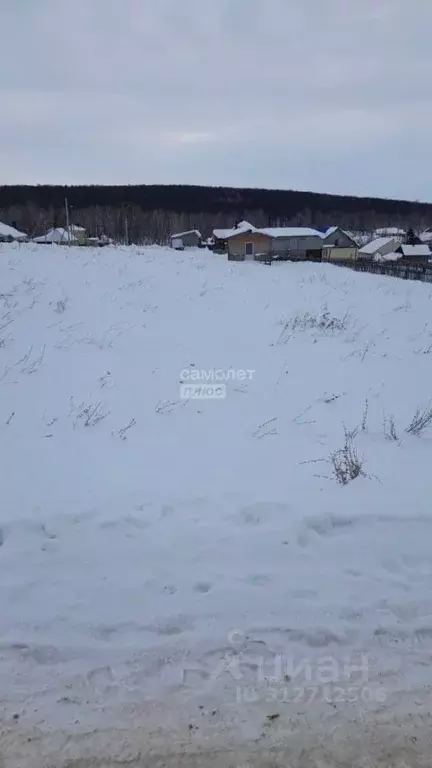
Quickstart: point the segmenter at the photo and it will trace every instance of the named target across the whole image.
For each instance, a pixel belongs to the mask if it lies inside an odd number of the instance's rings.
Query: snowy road
[[[407,432],[417,408],[428,408],[431,392],[430,286],[353,273],[329,265],[293,264],[233,264],[206,252],[183,254],[157,249],[78,249],[2,246],[0,252],[0,442],[2,457],[0,604],[1,753],[6,767],[133,764],[138,765],[282,766],[373,765],[419,765],[429,750],[432,628],[432,582],[431,437]],[[226,371],[224,399],[183,399],[181,389],[204,372]],[[344,486],[337,483],[333,458],[348,436],[362,462],[361,475]]]

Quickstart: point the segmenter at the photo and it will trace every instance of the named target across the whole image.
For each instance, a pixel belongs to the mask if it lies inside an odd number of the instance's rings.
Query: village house
[[[241,222],[236,228],[229,230],[215,230],[213,234],[215,239],[215,250],[223,249],[228,252],[228,259],[234,261],[255,260],[262,261],[278,259],[298,259],[321,260],[322,250],[322,236],[318,231],[310,228],[294,227],[279,227],[257,228],[247,222]]]
[[[271,240],[269,236],[254,228],[247,230],[240,229],[227,235],[226,240],[226,249],[228,253],[228,260],[234,261],[257,260],[266,260],[270,258],[271,248]],[[218,245],[220,246],[220,240]]]
[[[373,240],[362,247],[358,252],[358,257],[360,258],[373,260],[389,254],[394,253],[400,244],[394,237],[381,237]]]
[[[405,239],[407,233],[404,229],[396,227],[383,227],[375,230],[374,235],[375,238],[388,237],[394,238],[396,240],[400,243]]]
[[[86,245],[94,247],[105,247],[113,244],[114,242],[113,240],[104,234],[99,235],[101,236],[93,237],[88,237],[86,240]]]
[[[171,235],[171,247],[178,250],[182,250],[185,248],[195,247],[199,247],[202,241],[202,237],[201,233],[197,230],[191,230]]]
[[[228,241],[231,237],[243,232],[254,232],[257,230],[253,225],[246,221],[240,221],[235,227],[222,229],[214,229],[212,238],[213,242],[213,250],[218,253],[223,253],[228,252]]]
[[[432,257],[428,244],[420,244],[412,245],[402,244],[396,249],[395,253],[401,257],[401,261],[412,264],[427,264]]]
[[[356,260],[358,252],[358,246],[352,236],[337,226],[332,226],[324,232],[322,236],[323,240],[323,250],[322,261],[341,261]]]
[[[288,258],[291,260],[304,260],[321,261],[322,257],[322,237],[320,232],[312,228],[304,227],[277,227],[260,229],[260,232],[269,236],[271,241],[271,253],[274,258],[281,259]]]
[[[58,227],[51,229],[45,234],[33,239],[33,242],[40,244],[83,245],[87,243],[86,229],[75,225],[71,225],[68,230],[64,228]]]
[[[428,228],[419,235],[419,239],[421,243],[423,243],[428,244],[431,250],[432,250],[432,228]]]
[[[14,227],[0,222],[0,242],[24,242],[29,239],[26,234],[19,231]]]
[[[33,242],[40,244],[57,244],[68,245],[66,244],[78,245],[78,239],[70,232],[69,232],[64,228],[53,228],[44,234],[33,239]]]
[[[432,255],[427,244],[417,244],[413,245],[405,244],[401,244],[393,252],[382,255],[378,254],[374,257],[374,261],[383,262],[399,262],[405,265],[427,265],[432,259]]]
[[[87,236],[87,232],[85,228],[78,225],[71,224],[69,228],[71,235],[77,240],[80,245],[86,244]]]

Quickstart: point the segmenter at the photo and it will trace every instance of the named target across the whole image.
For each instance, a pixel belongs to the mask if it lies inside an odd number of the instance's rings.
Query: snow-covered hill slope
[[[128,759],[130,765],[193,765],[234,765],[330,765],[330,756],[347,759],[346,737],[377,759],[381,751],[414,763],[426,740],[431,685],[432,583],[431,435],[407,433],[417,409],[427,409],[432,393],[432,287],[354,272],[328,265],[231,263],[206,251],[180,253],[158,248],[85,249],[44,246],[0,246],[0,396],[1,494],[0,601],[1,749],[8,766],[71,765],[74,758]],[[343,485],[337,479],[346,471],[360,475]],[[346,444],[353,457],[351,468],[344,466]],[[200,388],[214,397],[186,397]],[[162,753],[186,754],[160,763]]]

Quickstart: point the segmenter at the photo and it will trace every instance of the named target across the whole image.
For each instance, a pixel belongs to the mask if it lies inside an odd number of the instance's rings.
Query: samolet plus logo
[[[255,371],[250,369],[230,369],[226,370],[222,369],[198,369],[193,368],[182,370],[180,375],[181,379],[180,392],[181,399],[225,399],[226,395],[226,381],[242,381],[251,380]]]

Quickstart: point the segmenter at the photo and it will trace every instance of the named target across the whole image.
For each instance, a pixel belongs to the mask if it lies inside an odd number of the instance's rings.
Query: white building
[[[26,234],[19,231],[15,228],[9,225],[0,222],[0,242],[23,242],[29,239]]]
[[[362,247],[358,253],[358,258],[375,259],[387,255],[387,254],[394,253],[400,244],[394,237],[382,237],[380,238],[376,238]]]
[[[70,233],[64,228],[55,228],[50,230],[44,235],[34,238],[32,242],[43,244],[69,244],[78,245],[80,241],[72,226]]]
[[[184,248],[195,247],[199,247],[202,241],[202,237],[201,232],[195,229],[171,235],[171,245],[174,249],[183,250]]]
[[[395,239],[400,242],[405,239],[406,235],[406,231],[404,229],[395,227],[386,227],[375,230],[374,235],[375,238],[387,237],[391,237]]]
[[[420,239],[422,243],[431,244],[432,247],[432,229],[430,228],[428,229],[427,229],[419,235],[419,239]]]

